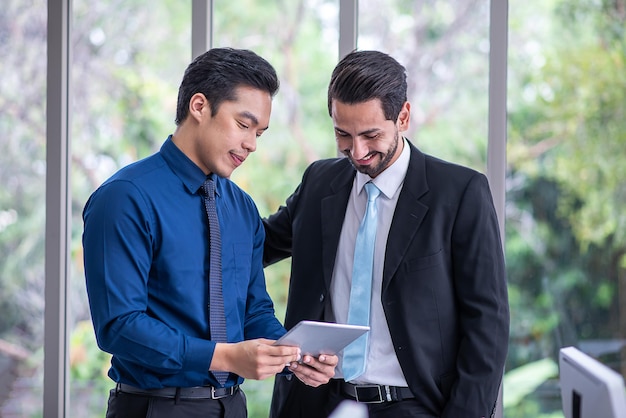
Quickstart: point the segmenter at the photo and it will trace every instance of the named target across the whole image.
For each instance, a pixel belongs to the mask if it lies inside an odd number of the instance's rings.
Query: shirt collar
[[[162,146],[160,152],[169,167],[182,182],[190,194],[195,194],[203,184],[207,177],[201,169],[180,150],[172,140],[172,135],[170,135]],[[219,194],[219,176],[211,174],[216,182],[216,194]]]
[[[360,194],[363,189],[365,184],[370,181],[374,183],[387,199],[392,199],[399,190],[407,173],[410,159],[410,148],[407,140],[403,136],[402,140],[403,144],[403,149],[400,156],[393,164],[388,167],[375,178],[373,179],[368,175],[357,171],[356,180],[357,194]]]

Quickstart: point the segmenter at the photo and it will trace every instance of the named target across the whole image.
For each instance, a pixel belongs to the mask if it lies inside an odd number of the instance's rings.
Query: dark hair
[[[353,51],[344,57],[337,65],[333,71],[328,90],[328,107],[329,113],[332,117],[332,101],[336,100],[348,104],[360,103],[374,99],[380,99],[386,120],[396,120],[403,105],[407,100],[407,85],[405,68],[393,58],[384,53],[376,51]]]
[[[179,125],[188,116],[190,100],[194,94],[201,93],[206,97],[210,105],[212,116],[216,114],[222,102],[235,100],[235,89],[241,86],[247,86],[266,91],[273,97],[278,90],[279,86],[278,78],[274,68],[263,58],[249,50],[228,48],[213,48],[202,54],[192,61],[185,71],[179,90],[175,123]]]

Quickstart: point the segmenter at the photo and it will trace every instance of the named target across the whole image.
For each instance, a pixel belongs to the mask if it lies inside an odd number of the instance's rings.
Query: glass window
[[[326,94],[329,78],[338,58],[338,0],[310,0],[293,2],[218,1],[214,2],[214,47],[227,46],[250,49],[267,59],[276,69],[281,83],[280,90],[274,99],[269,129],[258,141],[256,152],[232,174],[232,179],[252,196],[263,217],[275,211],[296,188],[307,165],[316,160],[337,155],[332,125],[327,110]],[[268,290],[274,301],[278,319],[283,320],[289,280],[290,261],[286,260],[265,269]],[[271,399],[273,378],[262,381],[246,380],[243,386],[247,396],[250,417],[266,417]]]
[[[434,0],[420,1],[392,0],[361,0],[359,4],[358,49],[374,49],[389,53],[406,67],[412,116],[410,129],[405,136],[427,153],[486,172],[488,117],[489,37],[489,2],[485,0],[459,0],[444,2]]]
[[[43,328],[45,255],[44,240],[46,208],[45,204],[46,162],[46,100],[46,9],[44,1],[7,1],[0,8],[0,96],[0,272],[0,416],[33,416],[43,408]]]
[[[575,345],[622,372],[626,317],[624,307],[626,257],[625,173],[626,99],[624,12],[616,2],[556,0],[511,4],[509,46],[509,128],[506,225],[507,259],[512,317],[510,350],[505,379],[505,417],[558,416],[560,405],[557,383],[556,355],[560,346]],[[81,249],[82,209],[89,194],[118,168],[154,152],[173,129],[177,87],[190,58],[191,1],[163,0],[147,4],[139,0],[97,3],[74,0],[72,30],[72,230],[70,300],[70,416],[103,414],[111,381],[106,376],[109,358],[95,345],[84,286]],[[42,408],[45,204],[45,80],[46,28],[45,1],[7,1],[0,10],[0,69],[0,142],[0,255],[0,294],[0,416],[39,416]],[[263,216],[273,212],[296,187],[307,164],[337,154],[326,106],[326,87],[337,58],[338,0],[267,3],[240,1],[214,1],[214,46],[247,47],[267,58],[277,69],[282,85],[274,103],[270,128],[259,141],[257,152],[234,174],[232,179],[252,195]],[[428,153],[486,172],[488,104],[489,2],[484,0],[456,0],[451,2],[392,0],[360,0],[358,49],[383,49],[407,67],[413,119],[407,137]],[[268,286],[282,320],[290,271],[287,260],[266,270]],[[272,381],[246,381],[250,416],[267,416]]]
[[[558,379],[558,349],[567,346],[576,346],[624,375],[625,320],[626,216],[623,209],[626,198],[625,178],[626,138],[626,41],[623,3],[591,1],[544,1],[511,2],[510,15],[508,93],[509,97],[506,243],[512,317],[510,346],[504,389],[504,405],[506,418],[562,416]]]
[[[338,0],[309,0],[300,2],[281,2],[261,4],[253,1],[215,2],[214,45],[251,49],[265,58],[276,68],[281,84],[280,89],[273,102],[270,128],[259,140],[257,150],[249,161],[233,173],[233,179],[253,196],[262,213],[275,210],[296,187],[306,166],[311,162],[322,158],[336,155],[336,148],[331,121],[328,115],[326,94],[329,78],[338,58]]]
[[[71,410],[103,414],[111,382],[106,376],[110,357],[97,348],[93,334],[84,285],[80,236],[82,232],[82,209],[87,198],[94,189],[119,168],[155,152],[173,129],[178,85],[190,58],[190,2],[159,1],[146,8],[143,1],[95,6],[74,1],[73,111],[72,115],[73,259],[71,339]],[[228,46],[251,49],[268,59],[276,68],[281,80],[281,89],[274,101],[270,130],[259,140],[258,151],[233,175],[233,180],[252,195],[263,214],[276,209],[295,187],[308,162],[334,154],[334,141],[326,112],[325,87],[336,58],[338,5],[334,2],[312,1],[300,4],[264,5],[244,1],[230,2],[214,2],[214,46]],[[272,379],[263,382],[245,381],[250,417],[267,416],[272,388]],[[268,287],[275,300],[279,318],[283,317],[289,267],[284,263],[268,269]]]
[[[72,110],[71,115],[72,159],[71,185],[72,189],[72,272],[68,299],[71,303],[68,328],[70,336],[70,407],[68,416],[104,416],[109,391],[114,384],[107,376],[111,356],[97,348],[90,316],[84,280],[81,236],[83,231],[82,211],[88,197],[100,184],[121,167],[154,153],[173,130],[178,89],[182,75],[191,58],[191,1],[172,1],[166,0],[151,2],[149,8],[144,1],[96,2],[73,0],[71,91]]]

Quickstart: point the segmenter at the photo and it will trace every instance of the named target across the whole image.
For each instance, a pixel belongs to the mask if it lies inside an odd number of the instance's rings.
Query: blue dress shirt
[[[98,345],[113,355],[109,375],[115,381],[144,388],[185,387],[218,384],[209,371],[216,343],[209,339],[208,280],[209,259],[208,222],[199,190],[206,177],[202,170],[177,148],[170,136],[156,154],[121,169],[91,195],[83,212],[84,227],[83,240],[85,274],[90,307]],[[266,290],[262,262],[264,230],[257,208],[250,197],[231,181],[216,176],[216,202],[221,231],[224,306],[227,322],[229,342],[260,338],[276,339],[286,332],[275,316],[273,304]],[[243,379],[232,374],[226,386],[241,383]]]

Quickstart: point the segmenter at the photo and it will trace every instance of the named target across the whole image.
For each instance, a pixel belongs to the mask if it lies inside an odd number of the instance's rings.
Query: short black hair
[[[395,121],[407,99],[407,90],[406,69],[397,61],[387,54],[377,51],[352,51],[339,62],[333,71],[328,90],[328,111],[332,118],[332,101],[336,100],[348,104],[356,104],[375,99],[380,99],[383,111],[386,119]]]
[[[245,86],[251,87],[267,92],[273,97],[279,89],[279,81],[275,70],[269,62],[250,50],[229,48],[213,48],[199,56],[191,62],[185,71],[179,90],[175,123],[179,125],[185,120],[189,112],[189,103],[194,94],[201,93],[205,96],[210,105],[212,116],[217,113],[221,104],[225,101],[236,100],[235,91],[238,87]]]

